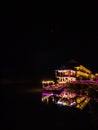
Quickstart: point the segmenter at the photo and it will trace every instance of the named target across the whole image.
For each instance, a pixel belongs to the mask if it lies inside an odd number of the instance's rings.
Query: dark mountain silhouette
[[[66,65],[63,65],[59,68],[64,69],[74,69],[75,66],[79,66],[81,64],[79,62],[73,59],[69,60],[64,64]]]
[[[66,62],[66,65],[70,65],[79,66],[81,64],[79,62],[73,59],[69,60]]]

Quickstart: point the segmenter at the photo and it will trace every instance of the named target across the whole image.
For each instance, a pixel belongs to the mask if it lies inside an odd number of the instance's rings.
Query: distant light
[[[69,105],[72,106],[76,105],[76,102],[73,102]]]
[[[63,106],[67,105],[64,101],[62,104],[63,105],[65,105]]]
[[[42,84],[46,84],[49,83],[47,84],[52,83],[54,84],[55,82],[51,80],[47,80],[49,81],[42,81]]]

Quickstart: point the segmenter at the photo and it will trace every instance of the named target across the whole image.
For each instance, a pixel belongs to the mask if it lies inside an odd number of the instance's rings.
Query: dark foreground
[[[7,129],[14,130],[22,130],[27,129],[25,130],[42,129],[64,129],[62,130],[71,129],[83,129],[90,130],[98,129],[98,123],[97,125],[98,119],[98,106],[97,104],[92,102],[87,106],[86,106],[84,110],[82,111],[78,109],[61,107],[57,107],[54,105],[46,105],[41,103],[41,91],[38,89],[34,91],[33,89],[29,91],[26,88],[24,91],[24,88],[20,89],[19,86],[15,85],[7,85],[1,87],[1,100],[2,98],[1,105],[1,130],[9,130]]]

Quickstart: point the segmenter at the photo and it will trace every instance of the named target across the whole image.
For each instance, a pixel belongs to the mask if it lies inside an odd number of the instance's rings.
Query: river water
[[[86,129],[91,129],[93,130],[98,128],[98,123],[97,125],[98,119],[98,104],[95,102],[91,101],[82,111],[78,109],[61,107],[57,107],[54,105],[45,105],[41,102],[42,92],[41,88],[36,88],[35,90],[35,87],[30,89],[26,87],[19,87],[22,85],[7,85],[1,87],[1,100],[2,98],[1,105],[1,119],[2,121],[1,126],[2,130],[4,129],[9,130],[7,129],[16,130],[22,130],[27,129],[25,130],[38,129],[62,129],[62,128],[66,130],[66,128],[73,129],[81,129],[79,128]]]

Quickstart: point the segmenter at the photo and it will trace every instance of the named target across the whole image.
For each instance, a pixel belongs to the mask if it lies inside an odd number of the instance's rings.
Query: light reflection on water
[[[33,88],[32,86],[32,89],[28,89],[27,92],[32,93],[42,93],[42,88]]]
[[[90,103],[91,98],[88,96],[84,94],[78,94],[74,92],[71,92],[67,90],[65,90],[59,93],[54,93],[54,91],[45,91],[43,88],[42,95],[42,99],[41,99],[43,103],[48,104],[52,103],[57,105],[60,106],[66,106],[78,108],[78,109],[83,110],[85,107],[86,106]],[[97,101],[96,99],[95,101]]]
[[[93,99],[89,97],[85,94],[76,94],[75,91],[72,93],[68,93],[70,92],[66,89],[65,91],[58,92],[57,90],[56,92],[50,91],[46,91],[40,87],[38,88],[32,87],[32,89],[28,89],[27,92],[35,95],[36,94],[40,94],[39,99],[40,97],[39,101],[43,104],[43,103],[48,105],[51,104],[51,103],[56,105],[57,106],[72,107],[77,108],[81,110],[85,110],[83,109],[87,106],[90,111],[92,112],[94,112],[90,110],[93,109],[93,105],[92,107],[91,102],[93,102],[93,101],[97,103],[95,104],[98,104],[98,100],[97,98],[93,98]]]

